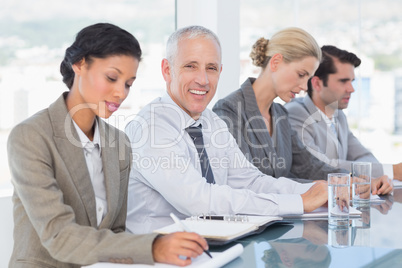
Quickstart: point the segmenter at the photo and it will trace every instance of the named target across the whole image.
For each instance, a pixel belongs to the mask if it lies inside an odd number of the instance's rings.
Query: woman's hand
[[[208,245],[205,239],[199,235],[195,233],[185,232],[178,232],[166,235],[156,238],[153,244],[152,251],[155,262],[166,263],[181,266],[185,266],[191,264],[191,258],[194,258],[202,254],[204,250],[208,250]]]

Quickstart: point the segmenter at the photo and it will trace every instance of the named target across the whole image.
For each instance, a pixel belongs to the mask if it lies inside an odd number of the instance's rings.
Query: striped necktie
[[[195,127],[188,127],[186,130],[192,139],[197,150],[200,162],[201,167],[202,175],[207,181],[209,183],[215,183],[214,176],[211,168],[209,162],[208,156],[204,146],[202,131],[202,125],[200,124],[199,126]]]

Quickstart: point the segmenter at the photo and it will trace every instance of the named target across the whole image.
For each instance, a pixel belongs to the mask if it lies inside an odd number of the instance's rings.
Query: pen
[[[171,218],[173,219],[175,223],[180,225],[182,229],[186,232],[191,232],[191,230],[189,230],[189,229],[176,215],[172,213],[170,213]],[[213,258],[209,251],[204,249],[203,251],[211,258]]]
[[[225,217],[223,216],[210,215],[206,216],[200,216],[197,218],[201,219],[214,220],[225,220]]]

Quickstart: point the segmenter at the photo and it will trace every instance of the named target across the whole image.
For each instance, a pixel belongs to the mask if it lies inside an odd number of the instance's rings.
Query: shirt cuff
[[[394,175],[393,172],[393,165],[391,164],[382,164],[383,170],[384,175],[387,175],[388,177],[393,179]]]
[[[277,199],[279,211],[279,216],[284,215],[302,215],[304,212],[303,201],[301,197],[301,195],[295,194],[287,195],[289,194],[279,194],[281,195],[277,195]]]
[[[301,183],[297,185],[296,186],[294,190],[294,193],[297,194],[302,194],[308,191],[312,186],[315,182],[311,183],[305,183],[301,184]]]

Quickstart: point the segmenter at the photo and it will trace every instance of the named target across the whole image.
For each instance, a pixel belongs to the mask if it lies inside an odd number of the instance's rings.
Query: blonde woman
[[[227,124],[230,131],[237,141],[239,146],[248,159],[252,163],[264,173],[277,178],[282,177],[292,178],[301,182],[321,179],[326,180],[328,173],[339,172],[349,172],[348,170],[335,168],[321,161],[312,155],[301,142],[296,132],[292,130],[286,109],[279,103],[273,101],[278,97],[285,102],[290,102],[300,91],[306,91],[309,78],[313,76],[320,63],[322,55],[321,50],[314,38],[303,29],[292,27],[281,30],[273,35],[270,40],[263,38],[258,39],[254,45],[250,54],[253,64],[262,68],[258,78],[249,78],[242,84],[240,88],[225,98],[218,101],[213,109]],[[373,179],[372,188],[381,189],[382,194],[388,194],[392,189],[385,177]]]
[[[270,40],[263,38],[258,39],[254,45],[250,54],[253,64],[262,68],[258,78],[249,78],[242,84],[241,88],[217,102],[213,109],[228,125],[229,129],[247,158],[264,173],[276,177],[286,177],[302,179],[325,179],[327,173],[340,171],[320,161],[308,152],[298,138],[297,133],[292,131],[285,108],[279,103],[274,102],[274,98],[278,97],[285,102],[289,102],[297,94],[307,89],[307,82],[317,69],[321,59],[321,50],[314,38],[307,32],[299,28],[287,28],[273,35]]]

